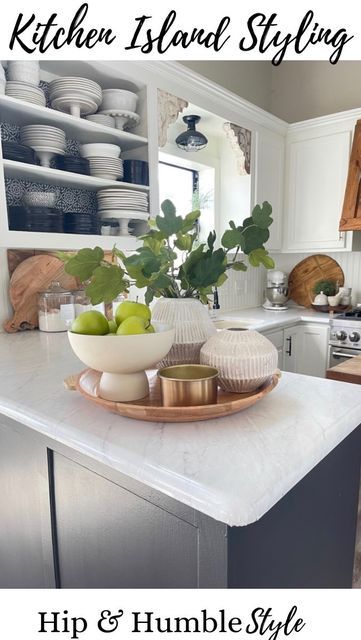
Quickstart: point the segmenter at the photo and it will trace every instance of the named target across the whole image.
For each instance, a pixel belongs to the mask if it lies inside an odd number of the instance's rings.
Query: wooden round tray
[[[150,394],[146,398],[133,402],[116,402],[103,399],[98,396],[98,385],[101,373],[92,369],[88,369],[79,374],[76,383],[77,390],[90,401],[114,413],[140,420],[156,422],[187,422],[205,420],[234,414],[251,406],[260,400],[275,388],[280,376],[280,371],[275,374],[257,390],[253,392],[240,394],[230,393],[218,389],[218,404],[199,406],[165,407],[161,405],[160,396],[159,381],[154,370],[147,372],[150,388]]]

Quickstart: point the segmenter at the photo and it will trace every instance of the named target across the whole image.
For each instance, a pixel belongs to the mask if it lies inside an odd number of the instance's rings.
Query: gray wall
[[[271,86],[271,64],[267,62],[251,61],[247,62],[231,61],[182,61],[183,65],[240,96],[252,103],[268,111],[270,110]]]
[[[247,62],[229,61],[190,61],[183,64],[188,67],[247,100],[289,122],[293,122],[359,107],[361,106],[361,61],[345,61],[332,65],[327,61],[286,61],[275,67],[269,62],[251,61]]]
[[[361,61],[345,61],[332,65],[326,61],[311,61],[297,62],[284,62],[278,67],[273,67],[271,73],[272,77],[270,111],[288,122],[293,122],[361,107]]]

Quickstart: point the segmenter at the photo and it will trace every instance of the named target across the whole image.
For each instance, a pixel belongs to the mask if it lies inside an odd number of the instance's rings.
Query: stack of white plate
[[[41,88],[22,82],[14,81],[7,81],[5,91],[6,95],[14,98],[42,106],[46,106],[46,101],[44,93]]]
[[[66,141],[65,132],[58,128],[47,125],[29,125],[21,127],[20,134],[21,142],[34,150],[39,159],[42,166],[49,167],[51,158],[55,155],[65,155]]]
[[[107,188],[97,191],[98,211],[103,219],[110,218],[147,220],[149,216],[148,211],[148,193],[135,190],[120,188]]]
[[[77,77],[64,77],[51,81],[49,85],[49,95],[51,107],[60,111],[68,113],[74,116],[86,115],[95,113],[102,101],[102,90],[99,84],[89,79]]]
[[[123,162],[120,158],[100,157],[92,157],[94,156],[88,158],[90,166],[90,175],[101,178],[105,179],[112,180],[122,179],[124,174],[123,171]]]

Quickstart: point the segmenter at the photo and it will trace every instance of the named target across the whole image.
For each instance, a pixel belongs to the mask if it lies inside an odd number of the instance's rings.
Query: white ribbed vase
[[[272,375],[277,371],[278,357],[277,349],[266,337],[255,331],[249,330],[239,330],[225,329],[209,339],[201,349],[201,363],[216,367],[219,372],[218,382],[223,390],[232,392],[241,393],[253,391],[258,388]]]
[[[165,358],[159,364],[159,366],[168,366],[178,364],[192,364],[200,362],[200,352],[201,348],[208,338],[217,332],[212,321],[209,316],[207,308],[197,299],[187,298],[179,298],[175,299],[167,298],[160,298],[156,303],[152,311],[152,319],[158,322],[169,324],[175,328],[175,336],[173,346]]]

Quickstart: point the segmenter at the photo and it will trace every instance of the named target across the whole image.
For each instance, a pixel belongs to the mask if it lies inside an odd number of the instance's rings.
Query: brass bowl
[[[216,368],[210,366],[197,364],[184,364],[166,367],[159,370],[158,375],[160,382],[161,401],[163,406],[199,406],[217,403],[217,393],[218,387],[217,383],[218,371]]]

